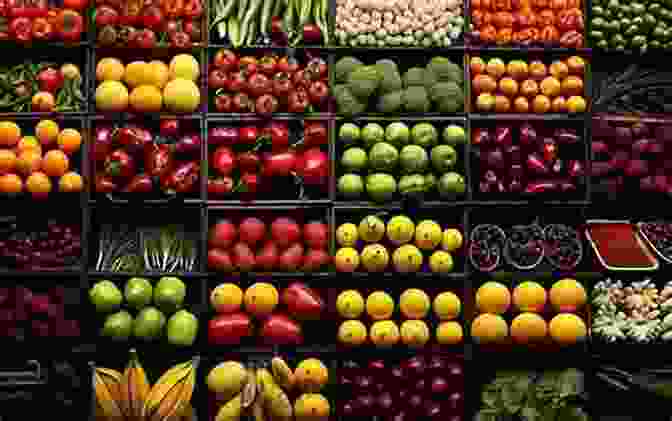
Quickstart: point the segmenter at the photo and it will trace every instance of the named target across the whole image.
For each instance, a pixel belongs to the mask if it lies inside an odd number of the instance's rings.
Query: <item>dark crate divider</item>
[[[339,294],[347,289],[356,289],[365,299],[375,291],[385,291],[392,297],[395,303],[395,310],[390,319],[396,322],[397,327],[401,328],[402,323],[407,320],[399,310],[399,298],[405,290],[412,288],[413,277],[408,277],[401,275],[396,275],[396,279],[402,281],[394,286],[382,287],[362,287],[360,282],[351,282],[356,279],[343,279],[340,288],[329,288],[327,292],[328,300],[328,318],[335,321],[335,329],[330,339],[337,343],[336,348],[344,352],[373,352],[377,350],[384,354],[388,352],[419,352],[448,353],[464,350],[467,328],[466,323],[467,317],[470,313],[468,299],[466,295],[470,292],[465,287],[458,285],[434,286],[424,286],[420,289],[426,292],[432,303],[436,296],[443,292],[451,292],[458,296],[461,302],[461,310],[457,318],[451,320],[459,323],[463,330],[463,339],[460,343],[453,345],[440,345],[436,339],[436,330],[441,320],[436,316],[431,307],[427,316],[423,318],[429,329],[429,341],[420,349],[403,344],[401,340],[391,348],[377,347],[371,342],[369,337],[363,346],[353,347],[338,343],[337,336],[337,330],[341,323],[345,321],[338,313],[336,307],[336,301]],[[364,312],[357,320],[363,321],[369,332],[371,326],[375,321]],[[403,287],[399,285],[409,285]]]
[[[497,276],[498,272],[529,273],[533,274],[548,273],[561,276],[574,274],[578,272],[593,272],[593,267],[591,263],[592,250],[583,233],[583,228],[586,217],[586,211],[583,207],[560,205],[551,208],[542,204],[533,204],[523,208],[521,207],[501,206],[474,208],[469,208],[470,227],[473,228],[481,224],[492,224],[491,214],[497,211],[498,219],[497,224],[508,234],[508,229],[515,225],[521,225],[532,224],[536,219],[543,229],[547,224],[566,224],[575,229],[582,240],[583,250],[583,257],[576,268],[572,271],[561,271],[552,267],[545,257],[537,267],[529,271],[521,271],[504,262],[503,256],[500,264],[492,275]],[[471,269],[475,272],[480,272],[468,262]],[[468,242],[467,236],[464,242]]]
[[[466,130],[466,143],[455,147],[458,154],[458,160],[452,171],[458,172],[465,178],[466,188],[465,194],[452,197],[441,198],[436,191],[422,199],[422,205],[448,206],[460,203],[471,196],[469,176],[469,165],[470,135],[467,120],[463,117],[400,117],[379,117],[361,116],[350,119],[338,118],[335,124],[334,135],[334,162],[333,181],[336,200],[336,204],[346,206],[372,203],[370,204],[375,205],[373,201],[368,201],[366,192],[363,193],[361,200],[348,200],[341,196],[337,191],[338,178],[346,173],[340,165],[340,159],[346,149],[338,140],[338,131],[344,123],[353,123],[362,128],[369,123],[378,123],[384,128],[394,122],[404,122],[410,129],[416,124],[425,122],[433,124],[439,133],[439,144],[445,144],[442,140],[442,132],[445,127],[451,124],[460,125]],[[391,202],[385,202],[384,205],[401,203],[405,200],[396,192]],[[364,179],[367,173],[375,173],[376,171],[364,171],[359,173]],[[426,174],[431,173],[439,178],[441,173],[427,170]],[[394,178],[398,181],[401,177],[400,170],[393,171],[398,176]],[[365,149],[363,142],[354,146]],[[433,169],[431,160],[428,165],[428,169]],[[429,156],[432,148],[425,148]]]
[[[334,58],[335,62],[344,57],[349,56],[354,56],[367,65],[373,65],[377,60],[384,59],[390,59],[396,62],[403,80],[403,75],[409,68],[416,67],[425,67],[433,56],[443,56],[448,58],[463,69],[463,77],[465,74],[465,69],[467,66],[466,56],[461,54],[462,49],[458,48],[454,49],[432,49],[431,56],[426,54],[427,49],[414,49],[402,48],[390,49],[386,48],[380,49],[369,49],[357,51],[350,48],[337,48],[334,53]],[[464,77],[463,93],[465,97],[465,107],[460,111],[453,113],[441,113],[434,110],[427,113],[399,112],[388,114],[387,116],[394,115],[406,117],[459,117],[465,115],[466,109],[468,78]],[[366,109],[363,113],[355,115],[354,117],[365,116],[372,116],[382,117],[386,116],[385,114],[377,113],[375,105],[377,96],[373,95]],[[345,116],[345,113],[337,113],[338,116]]]
[[[236,193],[220,197],[211,196],[206,192],[207,201],[209,205],[224,205],[228,204],[239,205],[248,203],[253,204],[270,204],[277,205],[286,203],[307,204],[320,204],[325,205],[330,203],[330,192],[323,187],[305,186],[305,198],[299,198],[299,185],[295,183],[292,177],[274,177],[270,191],[261,191],[257,193],[248,201],[241,200],[241,195]],[[274,121],[284,121],[289,125],[289,133],[290,145],[294,144],[303,137],[303,126],[306,121],[314,121],[323,123],[329,129],[330,120],[321,117],[305,119],[298,116],[284,115],[270,119],[258,116],[234,118],[230,117],[211,117],[206,120],[206,134],[213,128],[220,127],[240,127],[251,126],[260,128]],[[248,145],[206,145],[207,172],[216,175],[217,171],[211,167],[209,160],[216,149],[220,146],[229,146],[236,152],[242,152],[253,149]],[[329,145],[325,145],[319,148],[326,152],[332,161],[334,156]],[[272,151],[273,147],[269,144],[261,149],[259,153]],[[238,171],[234,169],[234,182],[239,175]]]
[[[309,358],[318,358],[327,367],[329,374],[327,383],[319,392],[329,401],[331,413],[329,419],[334,419],[336,404],[338,396],[336,380],[338,375],[338,360],[329,350],[317,348],[303,348],[302,347],[284,350],[274,348],[236,349],[219,352],[210,355],[203,361],[202,374],[198,381],[202,384],[199,397],[203,405],[203,420],[213,421],[221,404],[216,401],[214,394],[208,390],[205,380],[210,370],[220,363],[227,361],[236,361],[241,363],[247,368],[260,368],[264,367],[270,369],[270,362],[273,357],[278,356],[284,359],[293,372],[300,361]],[[292,405],[301,394],[295,387],[288,395]],[[247,421],[252,421],[253,418],[248,411],[241,419]]]
[[[323,286],[324,278],[310,278],[308,273],[300,279],[292,277],[284,278],[257,274],[253,276],[243,276],[231,275],[219,276],[215,279],[210,277],[207,282],[207,309],[204,314],[208,322],[218,315],[211,306],[209,299],[211,293],[216,286],[225,283],[233,283],[237,285],[245,292],[247,288],[258,282],[270,283],[276,288],[281,298],[284,289],[294,282],[300,282],[312,288],[320,295],[325,305],[324,313],[319,320],[298,320],[289,313],[281,300],[272,314],[283,314],[287,315],[301,326],[304,338],[305,345],[327,347],[334,340],[336,329],[335,321],[329,310],[329,291]],[[237,348],[273,348],[284,352],[291,351],[296,346],[276,346],[264,344],[261,335],[261,326],[263,322],[263,317],[255,317],[246,312],[244,303],[240,310],[249,315],[253,322],[253,336],[243,339],[240,344],[233,346]],[[218,345],[207,343],[211,353],[219,353],[231,347],[230,345]],[[206,336],[205,340],[208,341],[206,332]]]
[[[95,92],[98,83],[95,77],[97,64],[100,59],[108,57],[114,57],[120,59],[124,65],[137,60],[142,61],[161,60],[168,66],[172,58],[179,54],[190,54],[194,56],[199,63],[199,68],[200,72],[199,79],[195,82],[200,91],[201,98],[201,103],[197,109],[192,113],[179,113],[182,115],[190,115],[197,116],[207,111],[207,94],[206,87],[208,66],[205,60],[206,56],[203,48],[193,48],[190,50],[183,50],[172,48],[161,48],[149,50],[145,50],[136,48],[120,48],[98,47],[91,51],[91,74],[94,75],[89,82],[89,92]],[[113,119],[125,118],[137,115],[141,118],[147,118],[151,116],[162,115],[172,115],[176,114],[163,109],[158,113],[137,113],[130,111],[119,113],[102,112],[96,109],[95,96],[90,98],[89,110],[93,113],[108,116]]]
[[[97,115],[90,118],[92,140],[95,133],[96,128],[102,126],[122,127],[126,124],[137,124],[150,130],[153,136],[158,134],[160,121],[174,119],[180,121],[181,129],[180,134],[194,133],[200,135],[202,143],[199,154],[201,165],[204,161],[204,144],[206,139],[205,122],[199,115],[161,114],[153,114],[144,116],[138,115],[122,114],[119,119],[109,115]],[[91,200],[96,204],[99,200],[102,204],[106,202],[114,205],[119,205],[131,202],[135,203],[140,202],[162,204],[169,204],[182,202],[187,203],[199,203],[204,200],[204,180],[207,174],[206,170],[202,164],[196,191],[192,193],[171,195],[156,191],[146,194],[116,192],[107,194],[97,193],[95,189],[95,181],[91,176],[88,180],[87,186]],[[139,174],[144,167],[144,163],[135,159]],[[88,163],[90,167],[95,166],[92,158]],[[177,162],[186,162],[189,160],[181,159]],[[91,169],[91,173],[95,173],[94,168]]]

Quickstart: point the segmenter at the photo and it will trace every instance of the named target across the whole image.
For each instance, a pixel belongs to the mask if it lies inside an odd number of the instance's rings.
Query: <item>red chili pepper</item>
[[[9,27],[9,30],[12,35],[14,39],[20,42],[30,42],[32,39],[32,23],[29,18],[25,17],[16,17],[11,20]]]
[[[239,141],[243,144],[254,144],[257,140],[259,136],[258,128],[251,126],[249,127],[244,127],[240,129],[239,134]]]
[[[287,122],[283,121],[273,121],[267,126],[262,129],[261,134],[264,139],[269,139],[273,148],[277,147],[282,148],[289,146],[289,128]]]
[[[9,10],[8,6],[9,2],[8,0],[0,0],[0,16],[4,17],[8,17],[9,15]]]
[[[304,136],[303,143],[305,147],[309,147],[320,146],[324,145],[328,143],[328,135],[327,128],[325,124],[321,122],[311,122],[307,121],[304,125],[304,130],[303,134]]]
[[[207,190],[209,195],[218,196],[222,196],[228,194],[232,192],[234,187],[234,180],[230,177],[226,176],[224,177],[210,178],[208,181]]]
[[[200,174],[200,166],[198,162],[194,161],[181,164],[172,172],[162,179],[161,184],[165,192],[170,193],[188,193],[193,191],[197,184]]]
[[[172,171],[174,166],[174,160],[170,145],[164,144],[161,145],[153,145],[150,150],[145,153],[145,170],[149,176],[162,178]]]
[[[183,8],[182,12],[182,16],[189,19],[193,19],[202,16],[203,12],[203,8],[202,4],[200,0],[186,0],[186,3]]]
[[[258,190],[260,181],[258,175],[253,173],[247,173],[242,175],[240,183],[235,190],[242,193],[256,193]]]
[[[98,193],[110,193],[116,191],[118,187],[112,179],[103,174],[97,174],[95,178],[95,191]]]
[[[131,178],[135,173],[135,164],[133,159],[127,152],[122,149],[117,149],[110,154],[106,159],[104,164],[105,174],[110,177],[117,178]]]
[[[140,174],[136,175],[122,191],[124,192],[139,193],[150,193],[153,189],[153,182],[151,177],[146,174]]]
[[[83,30],[83,26],[84,24],[82,16],[77,12],[72,10],[63,10],[58,13],[55,23],[55,30],[63,41],[78,41],[81,37]]]

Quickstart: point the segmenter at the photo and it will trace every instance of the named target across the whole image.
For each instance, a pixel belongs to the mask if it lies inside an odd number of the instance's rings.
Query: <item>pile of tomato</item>
[[[27,43],[35,41],[53,41],[76,42],[81,40],[84,30],[84,19],[82,15],[88,4],[88,0],[64,0],[62,9],[51,7],[49,0],[0,0],[0,40],[12,40],[23,43]]]
[[[473,0],[471,4],[471,19],[472,27],[471,38],[477,43],[504,45],[528,45],[561,46],[567,48],[582,48],[584,44],[584,16],[581,0]]]

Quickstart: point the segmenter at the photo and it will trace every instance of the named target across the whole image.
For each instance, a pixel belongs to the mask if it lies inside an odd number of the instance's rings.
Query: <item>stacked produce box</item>
[[[672,285],[663,273],[672,267],[672,226],[663,213],[672,194],[670,164],[672,122],[667,119],[670,77],[661,65],[672,32],[667,2],[620,3],[616,0],[131,0],[13,0],[0,4],[0,43],[10,51],[0,68],[0,277],[9,280],[0,287],[0,344],[36,360],[10,362],[9,373],[0,373],[0,398],[19,407],[33,398],[73,413],[77,407],[98,420],[409,420],[587,420],[629,411],[590,403],[623,400],[619,393],[664,396],[670,369],[634,367],[617,359],[626,350],[654,356],[672,340]],[[42,363],[44,351],[73,364]],[[76,387],[90,392],[75,400]],[[0,404],[0,418],[12,419]]]

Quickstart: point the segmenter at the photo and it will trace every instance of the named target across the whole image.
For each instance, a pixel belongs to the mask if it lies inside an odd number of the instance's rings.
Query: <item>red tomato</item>
[[[88,5],[88,0],[64,0],[63,2],[63,6],[65,9],[84,10]]]

